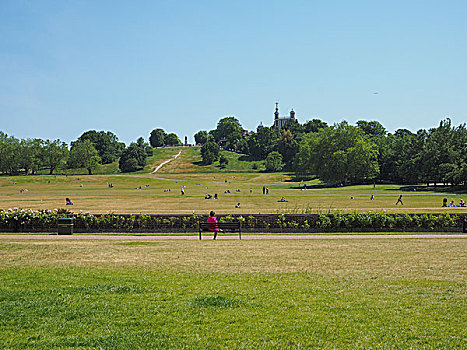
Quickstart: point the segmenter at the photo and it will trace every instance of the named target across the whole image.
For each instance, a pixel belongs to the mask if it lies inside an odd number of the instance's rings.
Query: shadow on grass
[[[399,188],[386,189],[387,191],[406,192],[425,192],[442,193],[463,194],[467,194],[467,187],[463,186],[429,186],[417,185],[415,186],[402,186]]]
[[[217,295],[215,296],[200,296],[195,298],[189,302],[189,306],[200,307],[213,307],[230,308],[237,307],[241,305],[241,301],[235,299]]]

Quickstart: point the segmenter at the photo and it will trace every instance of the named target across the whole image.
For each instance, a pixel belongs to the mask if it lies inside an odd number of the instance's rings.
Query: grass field
[[[375,189],[370,185],[350,186],[339,188],[319,188],[302,190],[298,188],[302,183],[292,181],[292,175],[285,173],[266,173],[256,170],[248,170],[253,162],[240,160],[242,155],[225,152],[230,160],[227,169],[220,169],[216,165],[204,166],[199,165],[200,158],[198,149],[193,148],[158,148],[144,170],[131,174],[73,175],[0,177],[0,208],[5,209],[16,207],[38,209],[65,208],[65,197],[70,197],[75,205],[66,208],[76,212],[81,210],[96,213],[112,212],[117,213],[206,213],[213,209],[218,213],[303,213],[359,210],[363,211],[414,212],[467,212],[467,208],[441,208],[442,200],[445,197],[458,203],[461,198],[467,201],[467,194],[426,191],[403,191],[400,185],[377,185]],[[181,150],[181,154],[178,158],[166,164],[156,174],[151,173],[158,165],[177,154]],[[205,194],[216,194],[220,196],[218,200],[204,200]],[[395,206],[399,194],[403,194],[404,205]],[[317,179],[305,182],[308,186],[320,184]],[[263,186],[269,187],[269,195],[262,195]],[[185,186],[185,196],[181,195],[181,186]],[[278,202],[281,197],[285,197],[287,202]],[[235,208],[235,203],[241,203],[240,208]],[[108,183],[112,183],[114,187],[108,188]],[[375,195],[375,200],[370,200],[371,195]]]
[[[372,348],[463,349],[467,347],[467,314],[466,291],[467,243],[466,239],[348,240],[286,241],[272,240],[242,241],[160,241],[156,242],[72,241],[17,240],[0,240],[0,349],[50,348],[157,349],[286,349],[314,348],[365,349]]]

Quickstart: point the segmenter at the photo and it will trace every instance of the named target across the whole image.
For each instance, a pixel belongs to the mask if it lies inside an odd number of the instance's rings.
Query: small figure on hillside
[[[279,201],[280,202],[286,202],[288,201],[284,198],[286,197],[282,197]]]
[[[374,195],[371,195],[370,200],[374,200]]]
[[[402,196],[403,195],[400,195],[396,203],[397,206],[400,202],[402,206],[403,205]]]
[[[355,199],[355,197],[354,196],[350,196],[350,199]]]
[[[443,202],[442,207],[447,207],[447,203],[448,199],[447,198],[443,198]]]
[[[216,192],[214,195],[214,199],[218,199],[218,195]]]
[[[263,190],[263,195],[264,195],[266,190],[265,186],[263,186],[262,192]]]
[[[240,203],[238,202],[235,206],[235,208],[240,208]]]
[[[71,202],[70,198],[66,198],[66,205],[73,205],[72,200]]]
[[[80,184],[80,187],[83,187],[83,184]]]
[[[212,223],[212,227],[207,230],[214,232],[214,235],[213,239],[215,240],[217,236],[217,233],[222,230],[219,229],[217,225],[217,220],[215,216],[215,212],[211,210],[210,215],[207,220],[208,223]]]
[[[266,187],[266,194],[269,194],[269,189],[270,188]]]
[[[252,188],[250,188],[250,195],[252,192]]]
[[[448,207],[455,207],[455,204],[453,200],[448,204]]]
[[[181,189],[181,195],[184,195],[185,193],[183,186]]]

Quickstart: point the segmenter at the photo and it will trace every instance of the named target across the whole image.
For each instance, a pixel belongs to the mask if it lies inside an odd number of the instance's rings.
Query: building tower
[[[279,126],[279,117],[278,102],[276,102],[276,105],[274,115],[274,126],[277,127]]]
[[[292,109],[290,112],[290,119],[294,120],[295,122],[295,111]]]

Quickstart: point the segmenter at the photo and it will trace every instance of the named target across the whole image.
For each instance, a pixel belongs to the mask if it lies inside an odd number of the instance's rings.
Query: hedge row
[[[218,215],[219,222],[226,222],[241,221],[243,231],[296,232],[340,232],[363,231],[446,231],[459,232],[465,229],[465,221],[467,216],[463,214],[390,214],[383,212],[359,212],[343,213],[338,212],[329,214],[265,214],[243,215]],[[207,216],[199,215],[155,215],[139,214],[135,215],[117,214],[92,214],[85,212],[74,214],[63,209],[45,210],[16,209],[0,210],[0,231],[7,232],[55,232],[57,228],[57,219],[63,217],[74,217],[74,232],[192,232],[198,230],[198,222],[207,220]]]

